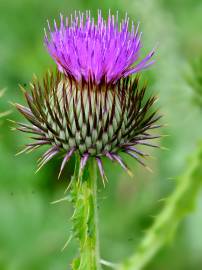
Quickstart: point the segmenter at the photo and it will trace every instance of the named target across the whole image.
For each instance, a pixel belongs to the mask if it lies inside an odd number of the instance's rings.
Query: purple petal
[[[140,51],[142,46],[141,41],[141,33],[139,33],[139,24],[135,27],[133,21],[131,24],[131,31],[127,14],[119,23],[118,18],[118,12],[115,16],[109,12],[107,20],[104,20],[100,10],[98,10],[97,20],[97,24],[95,24],[95,19],[91,17],[90,12],[82,13],[75,12],[75,16],[71,16],[71,20],[65,19],[60,15],[60,26],[58,27],[54,20],[54,26],[52,31],[48,22],[48,30],[45,34],[44,41],[48,51],[58,66],[59,70],[73,77],[78,81],[83,78],[87,81],[94,80],[98,85],[104,78],[107,83],[114,83],[121,78],[140,71],[153,64],[154,61],[150,61],[155,51],[153,49],[146,57],[139,61]]]

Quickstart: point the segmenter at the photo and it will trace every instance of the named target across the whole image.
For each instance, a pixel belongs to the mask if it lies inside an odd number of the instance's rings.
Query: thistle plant
[[[35,76],[30,84],[30,89],[26,90],[21,86],[27,103],[27,107],[16,103],[17,110],[28,120],[29,124],[17,122],[17,129],[23,132],[32,134],[34,142],[27,144],[23,152],[29,152],[45,145],[49,146],[48,150],[43,154],[38,163],[38,170],[58,154],[62,157],[61,165],[58,171],[60,176],[71,157],[75,154],[76,160],[75,171],[70,185],[71,191],[64,199],[70,198],[74,206],[74,213],[72,219],[73,226],[71,237],[77,238],[80,244],[79,255],[72,263],[72,269],[101,269],[100,263],[97,212],[97,171],[99,171],[104,186],[107,180],[103,165],[103,157],[119,164],[130,175],[132,174],[123,158],[124,154],[131,156],[139,163],[145,167],[144,158],[148,154],[138,149],[139,145],[158,147],[151,143],[152,139],[159,137],[151,134],[152,130],[160,127],[156,122],[160,117],[153,108],[156,97],[146,95],[146,85],[141,83],[138,74],[133,79],[132,75],[141,71],[154,63],[152,59],[154,49],[140,60],[140,53],[142,45],[138,24],[130,23],[127,15],[119,24],[118,12],[115,16],[110,14],[105,22],[99,10],[96,22],[89,12],[83,13],[75,12],[74,16],[64,19],[61,14],[59,27],[55,21],[53,30],[49,23],[45,35],[44,42],[49,53],[58,66],[56,72],[47,72],[41,81]]]

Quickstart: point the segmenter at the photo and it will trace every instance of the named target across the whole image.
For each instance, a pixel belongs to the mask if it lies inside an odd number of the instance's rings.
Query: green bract
[[[139,87],[139,77],[133,80],[128,78],[122,79],[115,84],[103,82],[97,85],[90,80],[88,83],[83,80],[78,82],[73,78],[59,72],[55,73],[47,73],[41,84],[36,77],[31,84],[31,90],[27,91],[23,89],[27,101],[28,107],[16,104],[17,108],[32,125],[18,123],[18,129],[25,132],[37,134],[34,138],[35,142],[27,145],[24,151],[29,151],[37,148],[43,145],[50,145],[50,149],[43,155],[40,163],[39,168],[60,152],[64,153],[64,158],[61,166],[60,173],[71,156],[76,152],[81,156],[81,162],[80,167],[82,171],[89,157],[95,157],[102,177],[104,177],[104,172],[101,159],[104,156],[119,163],[125,169],[129,172],[127,166],[122,159],[119,154],[123,152],[131,156],[144,165],[142,159],[146,154],[137,149],[137,145],[142,145],[155,146],[148,141],[159,136],[151,136],[149,130],[160,127],[154,123],[161,117],[156,115],[155,111],[151,112],[150,108],[155,101],[155,97],[145,98],[146,87]]]

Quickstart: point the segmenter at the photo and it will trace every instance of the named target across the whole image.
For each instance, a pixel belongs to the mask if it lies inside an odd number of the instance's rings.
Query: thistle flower
[[[129,30],[129,19],[126,13],[125,19],[121,21],[120,26],[118,19],[118,11],[116,17],[110,13],[106,22],[102,17],[101,11],[98,11],[98,15],[97,24],[95,24],[94,18],[91,18],[90,11],[85,13],[87,14],[75,12],[75,17],[71,16],[70,20],[66,19],[65,23],[62,14],[60,17],[60,28],[57,27],[56,21],[54,21],[54,30],[52,33],[49,21],[48,24],[50,39],[48,36],[45,29],[45,43],[50,54],[57,64],[60,71],[72,76],[79,82],[82,78],[86,81],[92,80],[97,84],[102,83],[103,79],[107,83],[116,83],[119,79],[138,72],[154,63],[151,59],[154,53],[154,49],[142,60],[137,63],[140,54],[141,44],[141,37],[142,33],[138,33],[139,23],[136,27],[132,21],[131,26],[131,33]]]
[[[17,108],[32,125],[18,123],[18,129],[24,132],[36,134],[33,138],[35,142],[27,145],[24,151],[30,151],[44,145],[50,145],[49,149],[43,155],[39,164],[39,169],[57,154],[62,153],[63,157],[59,174],[60,175],[71,156],[77,152],[80,156],[80,172],[82,172],[89,158],[92,157],[96,159],[100,173],[104,182],[106,178],[102,163],[102,158],[106,157],[113,161],[118,162],[126,171],[131,173],[119,153],[123,152],[131,156],[144,166],[142,159],[146,154],[136,148],[140,145],[156,146],[148,141],[159,136],[149,135],[149,130],[160,127],[154,123],[161,117],[156,116],[156,112],[151,112],[150,109],[156,97],[145,98],[146,86],[139,87],[139,76],[132,80],[128,75],[135,73],[152,64],[151,58],[153,51],[137,64],[140,48],[140,40],[141,34],[138,34],[138,25],[136,30],[132,22],[131,33],[128,29],[129,21],[127,16],[118,27],[118,16],[109,15],[106,23],[99,12],[97,25],[87,11],[85,19],[83,13],[70,18],[70,26],[67,18],[65,25],[61,15],[61,24],[59,30],[55,22],[55,28],[52,33],[49,25],[50,39],[45,33],[45,43],[50,54],[57,63],[59,71],[47,73],[41,83],[36,77],[31,84],[31,92],[23,89],[28,106],[28,108],[16,103]]]

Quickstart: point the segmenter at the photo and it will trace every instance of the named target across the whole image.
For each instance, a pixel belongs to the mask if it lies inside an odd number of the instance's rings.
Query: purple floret
[[[88,11],[84,14],[79,12],[69,18],[64,19],[61,14],[60,26],[58,29],[56,22],[54,22],[54,31],[51,31],[50,25],[48,23],[49,31],[49,37],[45,32],[45,43],[50,54],[57,64],[60,71],[65,73],[66,75],[74,77],[79,82],[82,78],[86,81],[91,80],[97,84],[104,80],[107,83],[114,83],[121,78],[140,71],[155,63],[151,59],[154,53],[154,49],[143,59],[139,61],[141,45],[141,33],[138,32],[139,24],[135,27],[133,21],[129,30],[129,19],[127,14],[120,24],[118,21],[118,12],[115,17],[109,13],[107,21],[104,20],[99,9],[98,14],[97,24]]]

